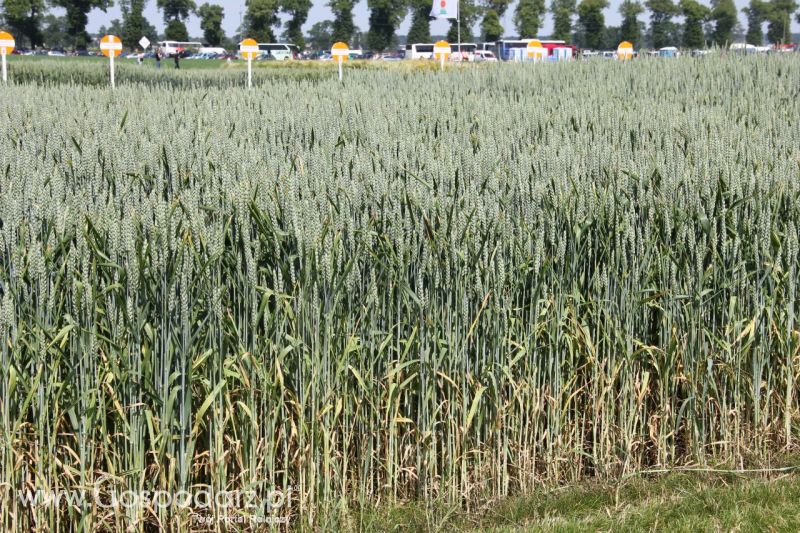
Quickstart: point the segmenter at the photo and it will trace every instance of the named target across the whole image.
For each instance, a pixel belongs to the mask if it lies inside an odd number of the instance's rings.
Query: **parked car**
[[[476,50],[473,55],[473,62],[497,62],[498,60],[494,53],[488,50]]]
[[[658,50],[658,56],[661,57],[671,58],[679,56],[680,54],[679,50],[675,47],[663,47]]]
[[[51,50],[47,52],[47,55],[51,57],[66,57],[66,52],[62,49],[51,49]]]
[[[203,52],[205,53],[200,53],[194,54],[187,59],[202,59],[200,60],[216,59],[218,56],[218,54],[214,52]]]
[[[200,55],[217,57],[218,56],[223,56],[227,54],[227,52],[224,48],[220,47],[202,47],[197,51]]]
[[[263,59],[269,58],[281,61],[295,59],[299,54],[299,50],[296,45],[281,43],[259,43],[258,46],[262,57],[267,56]]]

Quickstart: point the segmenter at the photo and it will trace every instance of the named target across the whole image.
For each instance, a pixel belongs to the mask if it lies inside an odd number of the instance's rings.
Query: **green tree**
[[[147,19],[144,15],[144,9],[146,4],[146,0],[122,0],[121,4],[122,18],[120,37],[124,46],[133,49],[138,47],[138,43],[144,35],[152,42],[158,41],[158,35],[156,29]]]
[[[308,40],[313,50],[322,51],[330,50],[334,41],[333,38],[334,25],[333,21],[327,20],[315,23],[308,31]]]
[[[712,38],[713,42],[718,46],[723,47],[733,42],[733,31],[738,22],[737,11],[736,6],[733,0],[713,0],[712,4],[711,19],[715,22]]]
[[[262,43],[275,41],[275,35],[272,28],[279,22],[278,15],[278,11],[280,7],[279,0],[246,0],[246,15],[245,26],[247,35],[245,36]]]
[[[164,20],[166,24],[171,20],[180,20],[184,21],[195,11],[196,7],[194,0],[157,0],[157,5],[159,9],[163,11]]]
[[[165,24],[165,37],[169,40],[184,41],[188,41],[189,37],[185,22],[191,14],[195,11],[196,7],[194,0],[157,0],[157,7],[162,10]]]
[[[361,31],[357,26],[354,26],[353,33],[350,42],[350,44],[353,49],[361,49],[366,47],[366,33]]]
[[[745,38],[746,31],[740,20],[738,20],[732,32],[731,42],[743,42]]]
[[[430,0],[410,0],[409,2],[412,14],[412,20],[411,25],[407,37],[407,43],[427,43],[431,41],[430,26],[430,20],[431,4]]]
[[[188,30],[184,22],[178,19],[172,19],[167,22],[164,32],[165,38],[169,40],[180,41],[188,41],[189,37]]]
[[[41,27],[45,10],[45,4],[44,0],[5,0],[2,4],[2,16],[12,32],[21,42],[27,41],[30,46],[35,47],[43,44],[43,36]]]
[[[577,9],[578,13],[578,22],[581,47],[591,49],[597,49],[601,48],[605,40],[605,23],[603,10],[607,8],[609,4],[607,0],[582,0]]]
[[[499,14],[493,8],[485,11],[481,26],[483,41],[493,42],[499,40],[503,35],[504,29],[501,23]]]
[[[197,14],[201,21],[200,26],[203,32],[203,38],[206,45],[213,46],[220,46],[225,40],[225,34],[222,25],[224,18],[224,9],[222,5],[204,3],[197,10]]]
[[[487,8],[495,10],[501,18],[506,12],[508,8],[513,2],[515,0],[485,0]]]
[[[331,0],[328,4],[332,11],[335,17],[332,26],[332,32],[331,37],[334,42],[340,41],[350,43],[355,31],[355,27],[352,13],[354,5],[354,0]]]
[[[791,19],[792,15],[797,9],[799,4],[794,0],[770,0],[767,5],[766,18],[768,22],[767,34],[767,38],[770,43],[777,44],[785,44],[791,42]]]
[[[519,0],[514,17],[514,22],[518,33],[521,38],[533,38],[537,36],[545,15],[546,9],[545,0]]]
[[[606,26],[604,30],[603,35],[602,48],[608,50],[612,50],[617,48],[619,44],[623,40],[621,37],[621,31],[620,27]]]
[[[370,49],[374,51],[381,52],[390,48],[395,43],[395,32],[406,13],[407,3],[402,0],[368,0],[368,6],[370,10],[370,28],[367,35],[367,43]]]
[[[66,12],[67,29],[70,36],[70,45],[77,49],[85,49],[90,40],[89,36],[86,31],[86,26],[88,22],[88,13],[94,9],[99,9],[105,12],[109,7],[113,6],[113,0],[52,0],[53,5],[64,8]]]
[[[459,5],[461,24],[461,42],[471,42],[475,40],[473,29],[479,18],[480,14],[480,10],[475,4],[474,0],[461,0]],[[450,28],[447,35],[448,41],[454,43],[458,43],[458,20],[450,19]],[[430,2],[428,4],[430,8]]]
[[[572,23],[576,8],[576,0],[553,0],[551,6],[551,11],[553,15],[553,26],[554,24],[553,35],[553,39],[563,40],[567,42],[571,42],[572,36]]]
[[[741,10],[746,15],[748,23],[747,31],[745,35],[745,39],[747,43],[759,46],[763,45],[764,39],[763,26],[768,8],[767,3],[762,0],[750,0],[749,6]]]
[[[643,6],[636,0],[624,0],[621,4],[619,10],[622,19],[622,23],[620,27],[620,41],[627,41],[633,44],[637,48],[641,45],[642,37],[640,20],[638,18],[644,11]]]
[[[302,50],[305,46],[305,40],[302,28],[308,18],[308,14],[312,4],[312,0],[283,0],[282,9],[284,12],[290,15],[290,17],[286,24],[286,37],[288,41],[296,45]]]
[[[123,26],[122,22],[118,19],[112,19],[108,27],[104,26],[100,27],[97,33],[98,36],[113,35],[117,36],[121,36],[123,32]],[[63,43],[69,42],[69,36],[64,29],[66,37]],[[47,46],[52,46],[46,39],[45,44]],[[62,18],[66,21],[65,17],[57,17]],[[67,45],[65,44],[61,44],[62,47]],[[58,31],[56,28],[52,31]]]
[[[489,41],[495,41],[501,38],[505,31],[500,20],[513,0],[484,0],[484,17],[481,26],[484,40]]]
[[[646,0],[645,4],[651,14],[651,26],[650,28],[653,47],[657,49],[673,44],[672,37],[674,26],[672,18],[679,13],[678,7],[670,0]]]
[[[50,48],[64,48],[70,44],[70,37],[68,32],[66,16],[57,16],[49,12],[43,19],[43,44]]]
[[[683,47],[691,49],[705,48],[705,38],[703,28],[703,24],[710,14],[709,8],[701,4],[695,0],[680,0],[680,10],[685,19],[683,33]]]
[[[119,19],[112,19],[108,27],[102,25],[98,30],[97,35],[100,36],[110,35],[121,36],[123,32],[123,25]],[[64,18],[63,16],[58,18]]]

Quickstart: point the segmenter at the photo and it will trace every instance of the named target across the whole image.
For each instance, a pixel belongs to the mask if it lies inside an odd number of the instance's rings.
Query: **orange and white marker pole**
[[[339,81],[342,82],[343,80],[343,62],[349,60],[350,51],[348,43],[340,42],[336,42],[332,47],[331,52],[331,56],[337,60],[338,64],[338,71]]]
[[[15,50],[15,41],[12,35],[6,32],[0,32],[0,54],[2,66],[2,79],[3,83],[7,83],[7,55],[10,55]]]
[[[544,60],[547,56],[547,50],[544,48],[539,40],[533,40],[528,43],[526,49],[527,57],[535,62],[545,61]]]
[[[110,35],[106,35],[101,39],[100,46],[101,51],[110,61],[110,81],[112,89],[115,89],[115,70],[114,59],[122,53],[122,43],[118,36]]]
[[[445,60],[451,55],[451,48],[450,44],[446,41],[441,40],[434,44],[434,57],[440,61],[441,70],[444,71],[445,64]]]
[[[252,61],[256,58],[259,53],[259,49],[257,41],[251,38],[243,40],[240,44],[240,53],[243,58],[247,60],[248,72],[248,89],[252,88]]]
[[[624,41],[619,44],[617,51],[617,59],[622,60],[629,60],[633,58],[634,51],[633,48],[633,44],[627,41]]]

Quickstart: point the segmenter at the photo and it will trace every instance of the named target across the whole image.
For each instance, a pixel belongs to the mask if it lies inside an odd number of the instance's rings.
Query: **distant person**
[[[157,69],[160,69],[161,65],[162,54],[162,50],[161,47],[157,47],[155,51],[155,57],[156,65]]]
[[[180,57],[182,50],[183,49],[178,49],[174,55],[174,59],[175,69],[180,69]]]

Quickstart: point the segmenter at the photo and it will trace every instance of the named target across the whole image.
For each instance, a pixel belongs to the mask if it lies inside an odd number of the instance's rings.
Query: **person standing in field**
[[[161,61],[162,53],[161,47],[160,46],[156,48],[155,53],[155,57],[156,65],[157,69],[160,69],[161,65]]]
[[[176,69],[180,69],[180,65],[179,60],[180,62],[180,56],[183,51],[183,49],[179,48],[174,55],[175,70]]]

